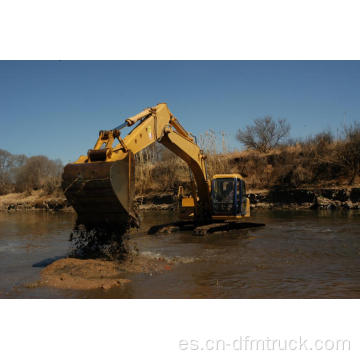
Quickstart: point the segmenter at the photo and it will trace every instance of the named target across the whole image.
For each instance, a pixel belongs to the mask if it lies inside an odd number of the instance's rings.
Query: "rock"
[[[345,201],[347,202],[343,202],[341,206],[345,209],[350,210],[348,209],[352,209],[353,204],[349,201]]]
[[[259,202],[255,204],[252,204],[250,205],[252,209],[253,208],[270,209],[271,209],[273,205],[274,204],[263,202]]]
[[[274,189],[266,193],[252,193],[248,195],[251,204],[251,208],[287,208],[291,209],[304,208],[309,208],[314,209],[318,208],[325,209],[335,209],[339,208],[348,209],[360,209],[360,188],[342,189],[290,189],[278,188],[280,189]]]
[[[248,194],[248,196],[249,199],[251,204],[255,204],[262,203],[266,202],[268,200],[267,195],[269,193],[252,193]]]
[[[352,188],[351,192],[350,193],[350,200],[354,203],[360,202],[360,188]]]
[[[57,211],[63,208],[64,208],[65,205],[64,202],[60,202],[56,200],[49,200],[46,205],[47,205],[47,208],[52,210]]]
[[[349,191],[345,189],[320,189],[322,190],[318,190],[319,195],[325,198],[326,198],[343,202],[347,201],[349,198]]]
[[[16,205],[14,204],[9,204],[7,209],[8,211],[15,210],[16,210]]]
[[[338,200],[332,200],[324,197],[318,196],[316,199],[316,205],[315,207],[322,209],[335,209],[339,208],[344,207],[344,203]]]
[[[275,203],[289,204],[292,203],[297,204],[310,203],[314,203],[316,197],[314,192],[312,191],[301,189],[281,189],[277,190],[275,189],[270,191],[268,197],[270,202]]]
[[[318,208],[327,209],[331,209],[333,205],[333,203],[330,199],[323,197],[320,196],[316,198],[316,205]]]

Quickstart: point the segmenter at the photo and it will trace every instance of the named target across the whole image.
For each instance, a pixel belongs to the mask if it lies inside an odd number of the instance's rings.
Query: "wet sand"
[[[159,273],[171,270],[176,264],[176,258],[172,259],[161,257],[151,257],[144,255],[138,255],[126,260],[122,262],[98,259],[86,259],[66,258],[57,260],[44,268],[40,274],[40,280],[26,285],[31,288],[47,286],[62,289],[82,290],[101,289],[107,290],[114,287],[119,287],[123,286],[131,281],[126,277],[132,273],[148,273],[146,274]]]
[[[117,266],[113,262],[98,260],[83,260],[70,258],[66,258],[54,262],[41,271],[41,280],[35,283],[29,285],[30,287],[41,286],[48,286],[63,289],[90,290],[91,289],[108,289],[117,286],[122,286],[130,280],[122,278]]]

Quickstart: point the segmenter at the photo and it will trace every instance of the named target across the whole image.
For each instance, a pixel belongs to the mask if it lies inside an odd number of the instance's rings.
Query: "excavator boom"
[[[169,110],[166,103],[161,103],[154,107],[148,108],[136,115],[128,118],[124,123],[112,130],[99,132],[99,137],[93,149],[88,150],[87,156],[80,156],[76,162],[67,165],[64,170],[62,185],[65,195],[78,214],[78,223],[86,225],[104,225],[114,227],[135,227],[139,225],[137,214],[134,205],[135,173],[135,154],[157,141],[161,143],[180,157],[189,165],[197,186],[197,194],[193,194],[196,204],[195,216],[201,221],[211,218],[210,193],[205,164],[205,157],[193,138],[181,125]],[[120,132],[122,128],[137,125],[123,140]],[[119,142],[114,146],[115,141]]]

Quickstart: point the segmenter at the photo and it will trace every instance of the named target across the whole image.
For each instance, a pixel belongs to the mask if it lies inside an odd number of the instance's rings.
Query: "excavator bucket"
[[[66,197],[77,213],[78,217],[77,223],[87,226],[107,226],[120,229],[138,226],[138,218],[133,204],[134,192],[134,180],[135,162],[133,154],[130,151],[125,159],[117,161],[97,161],[86,163],[78,163],[68,164],[64,169],[62,185]]]

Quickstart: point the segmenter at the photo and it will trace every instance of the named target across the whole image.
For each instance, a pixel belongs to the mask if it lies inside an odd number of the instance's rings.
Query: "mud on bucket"
[[[62,185],[66,198],[73,207],[77,213],[78,217],[77,223],[90,227],[97,226],[104,226],[116,229],[135,227],[139,226],[138,217],[134,208],[134,190],[135,162],[134,155],[129,152],[125,159],[117,161],[97,161],[88,163],[68,164],[64,169]]]

